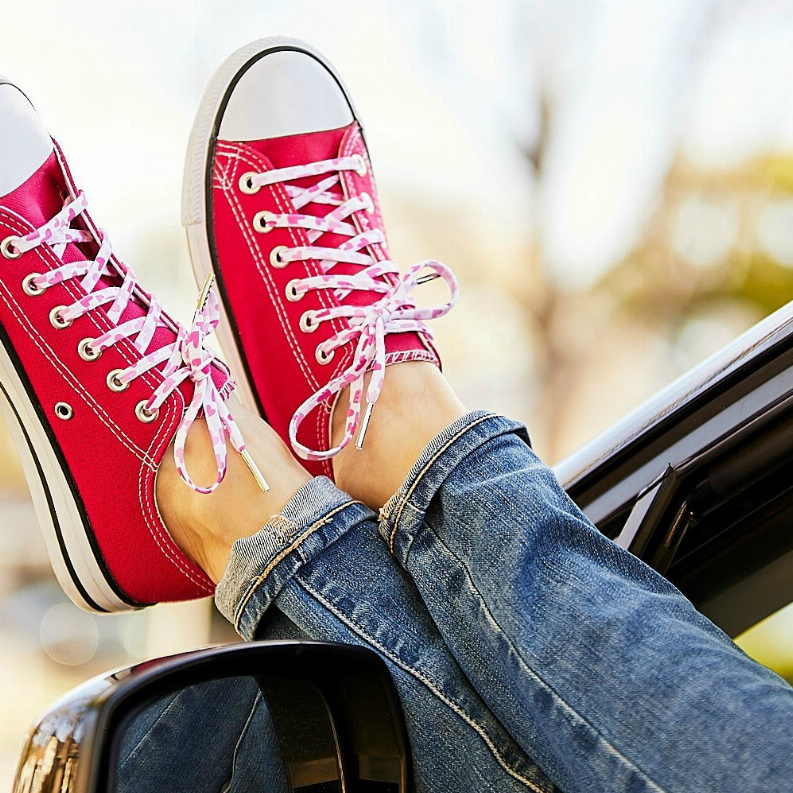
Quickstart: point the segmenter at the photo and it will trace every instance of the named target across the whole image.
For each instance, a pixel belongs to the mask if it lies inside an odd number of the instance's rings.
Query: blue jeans
[[[321,477],[304,485],[280,514],[254,536],[235,542],[230,563],[215,595],[218,606],[246,640],[288,635],[290,624],[297,636],[367,645],[389,664],[404,709],[413,753],[416,788],[422,791],[595,791],[793,791],[793,688],[746,656],[666,580],[600,534],[569,499],[546,466],[533,453],[523,426],[493,414],[474,412],[453,423],[427,446],[406,480],[378,517]]]
[[[250,677],[233,677],[195,684],[163,697],[136,714],[124,725],[112,771],[112,783],[108,788],[116,793],[153,793],[166,790],[170,793],[247,793],[264,789],[271,793],[288,793],[290,786],[270,712],[255,680]]]

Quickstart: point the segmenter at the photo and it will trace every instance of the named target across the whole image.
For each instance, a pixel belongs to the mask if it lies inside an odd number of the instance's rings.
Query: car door
[[[557,475],[567,491],[599,529],[670,579],[702,612],[733,637],[793,601],[793,308],[790,304],[756,325],[732,344],[677,381],[604,434],[556,467]]]

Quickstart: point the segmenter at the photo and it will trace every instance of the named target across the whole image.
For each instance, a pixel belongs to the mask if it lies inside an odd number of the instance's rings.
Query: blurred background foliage
[[[233,50],[255,37],[282,34],[304,37],[327,54],[344,76],[366,125],[395,259],[404,265],[431,256],[451,263],[462,280],[459,307],[435,329],[447,374],[467,404],[505,412],[529,423],[536,449],[551,465],[577,449],[646,398],[793,297],[793,5],[787,2],[724,0],[358,0],[0,0],[0,70],[23,85],[62,144],[98,218],[121,254],[181,320],[188,319],[195,291],[178,216],[182,157],[195,109],[210,73]],[[98,619],[67,604],[52,579],[15,452],[5,432],[0,430],[0,697],[0,783],[10,780],[27,725],[45,704],[89,675],[146,657],[235,637],[205,603],[158,607],[141,614]],[[785,610],[740,640],[747,650],[793,680],[793,615]]]

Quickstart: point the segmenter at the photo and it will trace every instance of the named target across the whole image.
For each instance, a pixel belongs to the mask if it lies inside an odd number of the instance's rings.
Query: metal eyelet
[[[365,193],[361,193],[360,198],[366,201],[367,205],[364,207],[364,211],[368,214],[373,214],[375,210],[374,203],[370,195],[364,192]]]
[[[54,411],[56,415],[63,420],[68,420],[72,418],[74,414],[73,408],[67,403],[63,402],[59,402],[55,404]]]
[[[290,263],[281,258],[281,253],[288,250],[287,246],[280,245],[273,248],[270,253],[270,263],[274,268],[281,269],[285,268]]]
[[[253,226],[254,230],[260,233],[269,233],[275,227],[273,224],[274,213],[267,211],[261,211],[256,214],[253,219]]]
[[[124,382],[119,379],[124,370],[120,369],[114,369],[107,374],[106,383],[109,389],[115,392],[121,392],[126,390],[129,386],[129,382]]]
[[[78,345],[78,353],[83,360],[88,361],[95,361],[101,356],[102,352],[101,350],[96,350],[91,346],[94,340],[91,338],[84,338]]]
[[[297,292],[296,287],[298,283],[298,279],[292,279],[286,286],[285,291],[285,295],[288,301],[293,302],[297,302],[302,299],[303,295]]]
[[[365,177],[368,171],[366,162],[360,154],[356,154],[352,156],[358,161],[359,165],[356,169],[356,173],[361,177]]]
[[[62,305],[53,308],[49,314],[49,320],[53,327],[57,329],[63,329],[68,327],[72,324],[72,320],[66,320],[62,318],[60,312],[66,309],[66,306]]]
[[[254,184],[252,180],[258,175],[256,172],[247,172],[240,177],[239,183],[239,187],[242,192],[250,195],[258,193],[260,187]]]
[[[19,242],[20,238],[16,236],[9,236],[0,243],[0,253],[5,258],[10,260],[19,259],[22,255],[22,251],[20,251],[14,247],[12,251],[12,246],[15,246],[17,242]]]
[[[136,415],[139,420],[144,423],[150,423],[157,419],[159,412],[159,410],[150,411],[146,406],[148,400],[143,400],[136,405],[135,412]]]
[[[302,331],[306,333],[313,333],[319,327],[319,323],[314,320],[314,312],[310,311],[306,311],[301,316],[299,326]]]
[[[42,276],[38,273],[31,273],[22,280],[22,288],[25,293],[30,296],[36,296],[40,295],[45,291],[47,287],[37,286],[35,280]]]
[[[317,362],[321,365],[325,365],[329,363],[334,358],[335,354],[335,350],[327,352],[320,346],[318,346],[315,351],[315,355]]]

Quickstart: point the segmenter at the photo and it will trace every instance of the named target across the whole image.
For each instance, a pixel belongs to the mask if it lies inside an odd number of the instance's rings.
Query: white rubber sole
[[[288,48],[304,51],[322,63],[334,77],[347,99],[354,117],[359,119],[343,82],[331,65],[318,51],[301,40],[278,36],[257,40],[236,51],[220,66],[211,79],[200,103],[188,143],[183,180],[182,209],[182,225],[185,227],[194,275],[199,289],[214,270],[206,221],[207,193],[207,170],[213,151],[220,114],[225,102],[229,88],[244,67],[270,51]],[[251,411],[260,411],[243,360],[244,354],[238,343],[225,306],[225,296],[220,296],[222,319],[215,333],[226,361],[238,385],[237,396]]]
[[[69,598],[80,608],[93,613],[129,611],[134,608],[121,600],[105,576],[95,556],[87,535],[90,528],[85,525],[82,516],[52,445],[4,344],[0,343],[0,408],[20,457],[50,560],[58,582]]]

